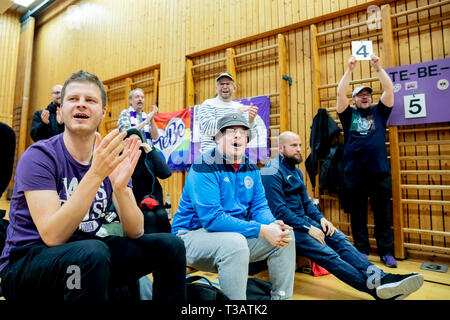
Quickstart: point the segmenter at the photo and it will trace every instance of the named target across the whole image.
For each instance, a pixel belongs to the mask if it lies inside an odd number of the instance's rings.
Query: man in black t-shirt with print
[[[390,202],[392,187],[390,169],[385,142],[386,124],[394,103],[394,93],[393,84],[389,76],[381,66],[379,57],[372,55],[370,63],[378,77],[383,90],[380,100],[376,105],[372,105],[372,88],[364,86],[357,86],[352,93],[352,101],[354,106],[349,106],[346,93],[357,62],[353,55],[348,61],[348,68],[340,81],[337,91],[337,112],[342,124],[344,133],[344,170],[349,191],[352,196],[349,207],[351,218],[351,228],[355,246],[365,258],[370,252],[369,238],[367,227],[367,201],[370,197],[371,207],[374,213],[375,235],[378,251],[382,262],[389,267],[397,267],[397,263],[393,255],[393,237],[391,227]]]

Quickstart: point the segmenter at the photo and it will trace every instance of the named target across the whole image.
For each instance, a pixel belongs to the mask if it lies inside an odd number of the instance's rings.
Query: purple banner
[[[270,156],[269,139],[269,128],[270,122],[269,118],[270,112],[270,98],[267,96],[259,96],[255,97],[239,99],[233,100],[245,105],[250,105],[252,102],[254,106],[258,106],[258,113],[255,119],[256,131],[256,136],[249,142],[246,153],[250,160],[255,163],[259,162],[266,162]],[[200,125],[196,113],[198,106],[191,107],[191,130],[192,134],[191,141],[191,161],[193,162],[200,154],[200,141],[199,143]]]
[[[389,125],[405,125],[444,122],[450,121],[450,58],[435,60],[427,62],[390,68],[386,70],[394,84],[394,107],[389,118]]]

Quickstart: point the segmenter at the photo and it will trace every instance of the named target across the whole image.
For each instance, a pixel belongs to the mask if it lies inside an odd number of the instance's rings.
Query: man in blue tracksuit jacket
[[[222,291],[232,300],[245,300],[249,263],[267,259],[272,286],[271,299],[288,299],[292,297],[295,268],[295,251],[292,228],[280,221],[275,219],[268,206],[261,180],[259,169],[255,164],[251,164],[245,154],[245,150],[251,135],[249,124],[242,115],[235,113],[224,116],[219,121],[215,140],[218,146],[205,154],[193,164],[187,176],[177,211],[172,222],[172,233],[177,235],[185,242],[187,261],[187,265],[200,270],[217,272]]]
[[[403,299],[410,294],[420,288],[423,283],[423,275],[415,273],[404,275],[386,273],[361,256],[356,248],[352,245],[344,234],[333,226],[313,204],[308,196],[302,173],[296,165],[302,162],[300,137],[292,132],[287,131],[280,134],[279,139],[279,157],[270,161],[262,170],[262,180],[270,208],[275,216],[294,228],[296,249],[298,254],[309,258],[323,267],[345,283],[378,299],[388,299],[392,298]]]

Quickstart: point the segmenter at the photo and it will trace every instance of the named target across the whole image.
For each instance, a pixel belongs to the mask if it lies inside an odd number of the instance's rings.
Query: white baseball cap
[[[222,73],[220,73],[216,79],[216,82],[220,80],[223,77],[227,77],[233,81],[234,83],[234,79],[231,74],[224,72]]]
[[[358,93],[364,89],[367,89],[371,95],[372,91],[372,88],[365,86],[359,86],[357,87],[353,90],[352,97],[353,97],[358,94]]]

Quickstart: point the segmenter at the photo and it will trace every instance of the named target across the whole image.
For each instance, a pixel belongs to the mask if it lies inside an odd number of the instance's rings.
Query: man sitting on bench
[[[256,164],[251,164],[245,154],[247,143],[251,139],[250,126],[244,117],[237,113],[231,113],[218,120],[218,131],[215,137],[216,147],[207,152],[194,162],[187,176],[177,211],[172,222],[172,233],[177,235],[185,242],[187,265],[199,270],[217,272],[222,291],[232,300],[245,300],[249,263],[268,258],[268,267],[272,286],[271,299],[290,299],[292,295],[295,270],[295,250],[292,229],[281,221],[274,218],[267,204],[259,170]]]
[[[271,160],[261,171],[262,179],[269,206],[275,216],[294,228],[295,242],[297,253],[310,259],[324,268],[341,280],[354,288],[367,293],[378,299],[403,299],[422,286],[424,279],[422,275],[415,273],[403,275],[385,273],[360,255],[358,250],[353,246],[342,232],[336,229],[332,223],[325,218],[312,202],[308,196],[302,173],[296,166],[302,162],[300,137],[296,133],[285,131],[279,137],[279,157]]]

